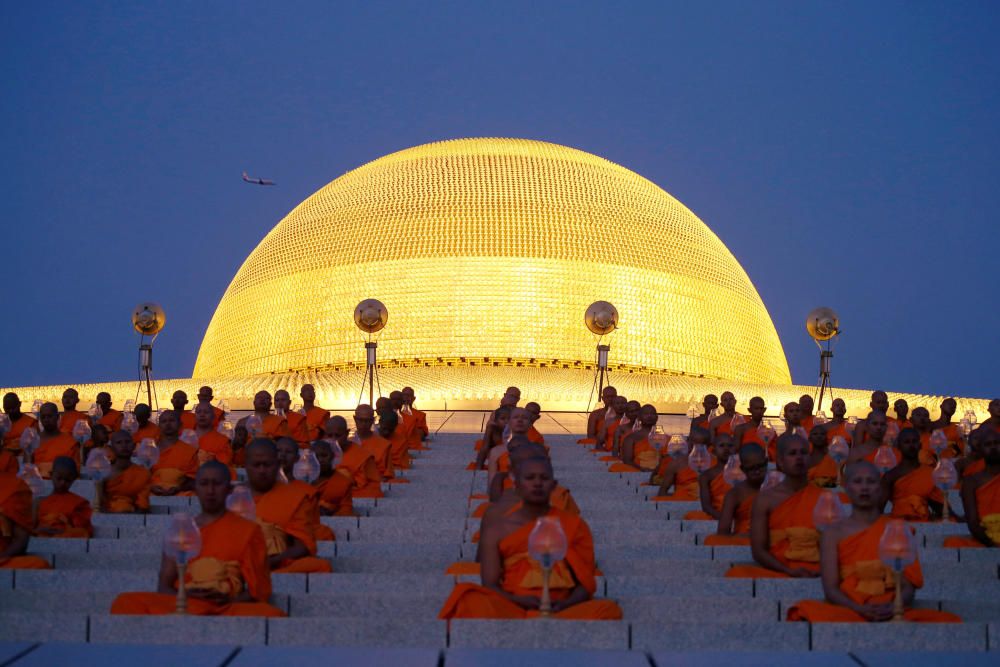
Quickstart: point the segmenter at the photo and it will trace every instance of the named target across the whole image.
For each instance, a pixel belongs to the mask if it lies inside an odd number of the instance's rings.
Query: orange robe
[[[548,515],[558,518],[567,538],[566,557],[553,566],[550,578],[550,594],[553,601],[565,599],[577,585],[583,586],[592,597],[596,589],[594,552],[591,532],[585,521],[578,516],[551,507]],[[477,584],[462,583],[456,585],[439,614],[440,619],[465,618],[520,619],[537,617],[539,612],[525,610],[496,591]],[[529,521],[501,540],[499,546],[503,562],[503,571],[500,584],[504,591],[512,595],[540,597],[542,590],[542,570],[540,564],[528,555],[528,539],[535,523]],[[555,618],[583,620],[613,620],[622,618],[622,611],[614,601],[591,599],[554,614]]]
[[[595,423],[595,434],[600,433],[604,430],[604,425],[606,418],[614,414],[612,410],[608,409],[603,411],[604,414],[598,417]],[[597,444],[597,440],[596,437],[586,437],[578,440],[577,444]]]
[[[158,463],[151,467],[152,478],[150,484],[152,486],[160,486],[167,489],[177,489],[183,482],[185,477],[194,478],[199,466],[197,449],[182,441],[178,441],[160,450]],[[191,491],[185,491],[182,495],[191,495]]]
[[[674,478],[674,493],[666,496],[656,496],[651,499],[656,502],[669,501],[691,501],[698,500],[699,495],[698,480],[698,474],[691,467],[686,467],[677,471]]]
[[[232,467],[233,463],[233,454],[230,440],[224,435],[214,430],[210,430],[203,435],[199,437],[197,454],[199,465],[211,460],[215,460],[228,466]]]
[[[352,489],[352,497],[379,498],[384,495],[381,489],[381,479],[375,459],[371,452],[359,444],[352,444],[345,452],[338,469],[342,468],[348,472],[353,480]]]
[[[962,472],[962,478],[968,477],[981,472],[985,471],[985,459],[980,458],[967,465]]]
[[[800,567],[819,573],[819,534],[813,521],[813,513],[815,505],[824,490],[808,483],[802,490],[795,493],[772,510],[769,519],[769,549],[772,554],[787,566],[793,568]],[[789,575],[760,566],[748,565],[735,565],[726,573],[727,577],[748,578],[787,578]]]
[[[526,435],[529,441],[540,444],[544,445],[544,437],[534,426],[530,426],[528,430]]]
[[[37,529],[49,529],[58,531],[55,535],[42,534],[47,537],[70,538],[90,538],[93,534],[93,528],[91,523],[92,509],[88,500],[71,492],[51,494],[40,501],[37,511]]]
[[[288,485],[296,486],[306,497],[309,503],[311,512],[310,523],[314,538],[318,541],[335,541],[335,534],[331,528],[321,523],[320,518],[320,491],[318,486],[314,486],[300,480],[292,479]]]
[[[989,481],[979,486],[976,490],[976,505],[982,527],[995,546],[1000,545],[1000,475],[996,475]],[[945,539],[944,547],[982,548],[986,546],[973,537],[952,536]]]
[[[735,534],[729,535],[714,534],[706,536],[703,543],[708,546],[723,546],[727,545],[738,546],[749,546],[750,517],[753,503],[757,495],[756,491],[741,502],[736,508],[734,514]]]
[[[570,491],[558,483],[550,495],[549,501],[551,506],[561,511],[580,516],[581,512]],[[484,516],[487,509],[491,506],[491,502],[485,502],[480,504],[472,514],[471,518],[480,518]],[[471,540],[472,543],[479,543],[480,531],[476,530]],[[467,572],[447,572],[450,574],[461,574]],[[478,574],[479,570],[477,568],[474,573]]]
[[[59,431],[68,434],[72,434],[73,428],[78,421],[88,421],[89,417],[87,413],[75,410],[63,412],[60,416],[59,423]]]
[[[330,477],[318,481],[316,485],[319,496],[319,507],[330,515],[339,516],[353,516],[352,487],[353,482],[351,473],[343,467],[338,467]]]
[[[300,433],[303,439],[300,443],[310,443],[320,438],[320,433],[330,416],[330,412],[317,406],[313,406],[307,410],[304,421],[300,428]]]
[[[3,437],[4,448],[17,454],[21,452],[20,437],[26,428],[37,428],[37,422],[32,416],[22,413],[20,417],[14,422],[12,419],[11,428]]]
[[[19,470],[19,466],[18,455],[8,450],[4,449],[0,451],[0,473],[17,473]]]
[[[286,416],[282,416],[274,414],[266,416],[262,421],[262,430],[267,437],[276,440],[282,437],[290,437],[295,438],[296,434],[287,418],[296,413],[290,413]]]
[[[741,433],[742,441],[738,444],[741,447],[746,444],[755,443],[762,447],[767,453],[777,437],[773,436],[766,440],[761,438],[758,430],[759,426],[754,426],[752,420],[746,423],[750,425]]]
[[[642,438],[633,444],[633,460],[636,465],[629,465],[622,462],[614,463],[608,468],[608,472],[649,472],[655,469],[660,461],[660,455],[650,443],[648,438]],[[662,470],[660,473],[662,477]]]
[[[278,555],[287,549],[290,537],[300,540],[306,547],[310,555],[297,559],[285,559],[274,572],[289,573],[332,572],[332,568],[328,560],[315,557],[317,546],[313,529],[314,523],[315,501],[297,484],[287,484],[277,483],[270,491],[255,498],[257,523],[261,525],[266,543],[267,556]]]
[[[103,415],[98,421],[98,423],[104,426],[112,433],[121,429],[123,418],[123,413],[117,410],[109,409],[108,413]],[[187,428],[187,426],[182,426],[182,428]]]
[[[709,483],[711,507],[720,512],[726,495],[732,487],[725,479],[724,472],[721,470],[714,476]],[[684,515],[683,519],[688,520],[716,520],[709,514],[701,510],[695,510],[689,512]]]
[[[379,473],[384,481],[394,477],[393,465],[391,455],[392,452],[390,442],[377,434],[373,433],[370,437],[361,441],[361,446],[370,452],[374,458]]]
[[[609,452],[612,450],[614,443],[614,434],[621,422],[622,418],[616,416],[613,420],[605,422],[604,431],[603,449]]]
[[[101,511],[113,513],[128,513],[149,509],[149,501],[151,472],[142,466],[137,464],[132,464],[121,473],[104,481],[104,490]]]
[[[180,431],[182,432],[187,429],[193,430],[196,429],[196,418],[193,412],[188,412],[186,411],[179,414]]]
[[[409,452],[409,443],[407,434],[402,428],[396,428],[388,441],[390,445],[390,456],[392,463],[393,469],[408,469],[411,463]]]
[[[30,533],[32,529],[32,493],[26,483],[15,475],[10,473],[0,473],[0,550],[7,549],[12,539],[15,526],[19,526]],[[0,569],[51,569],[49,563],[40,557],[31,555],[18,555],[0,561]]]
[[[267,603],[271,593],[270,573],[267,567],[267,553],[263,533],[258,525],[231,512],[227,512],[219,518],[200,529],[202,542],[201,552],[187,564],[185,575],[186,588],[225,592],[231,598],[247,591],[255,602],[236,602],[220,605],[194,597],[187,597],[187,613],[194,615],[284,617],[283,612]],[[151,615],[172,614],[176,609],[176,596],[172,594],[133,592],[120,595],[112,602],[111,614]]]
[[[932,500],[938,503],[943,503],[943,494],[935,485],[933,479],[933,469],[927,466],[920,466],[916,469],[897,479],[893,485],[892,492],[892,509],[891,516],[901,518],[910,521],[928,521],[930,517],[928,501]]]
[[[832,421],[827,423],[826,430],[827,440],[828,444],[832,443],[833,439],[838,436],[843,437],[849,446],[852,444],[853,439],[847,428],[848,422],[845,421],[835,426]]]
[[[804,428],[808,436],[815,424],[815,418],[812,414],[804,417],[800,421],[800,426]]]
[[[838,566],[840,574],[840,588],[854,603],[879,605],[892,603],[895,593],[895,579],[893,573],[879,558],[879,542],[889,521],[888,517],[882,516],[870,526],[841,540],[838,546]],[[865,618],[849,608],[823,601],[804,599],[787,610],[787,621],[829,622],[868,622]],[[954,614],[927,609],[907,609],[904,614],[905,621],[917,622],[959,623],[962,619]],[[903,575],[916,589],[923,586],[922,570],[918,559],[903,570]]]
[[[160,437],[160,431],[158,426],[152,422],[148,422],[144,425],[139,427],[132,437],[134,442],[138,445],[144,438],[150,438],[157,442]]]
[[[819,463],[808,470],[808,480],[813,484],[822,488],[831,488],[837,486],[838,476],[838,468],[835,461],[828,453]]]
[[[410,406],[410,410],[414,420],[409,437],[409,448],[419,450],[428,449],[422,442],[429,434],[429,429],[426,418],[426,413]]]
[[[32,459],[37,466],[42,477],[49,479],[53,462],[57,457],[66,456],[71,458],[79,464],[80,459],[80,445],[69,434],[61,433],[43,442],[33,454]]]

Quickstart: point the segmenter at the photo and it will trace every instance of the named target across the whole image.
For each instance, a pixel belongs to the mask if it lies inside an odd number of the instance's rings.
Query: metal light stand
[[[832,387],[830,382],[831,362],[833,356],[832,347],[832,343],[835,337],[825,341],[826,348],[820,341],[815,341],[820,350],[820,370],[819,374],[818,399],[816,402],[816,412],[819,413],[822,409],[824,394],[828,389],[832,395]]]
[[[610,350],[610,346],[606,344],[597,344],[597,361],[595,371],[595,375],[587,405],[587,411],[591,411],[591,403],[594,397],[594,390],[596,386],[598,401],[602,395],[605,382],[608,372],[608,355]]]
[[[377,342],[373,341],[369,341],[365,343],[366,355],[366,369],[359,395],[359,404],[363,395],[366,383],[367,383],[369,392],[369,405],[374,406],[374,390],[377,385],[381,396],[380,380],[378,376],[377,357]]]
[[[153,336],[147,344],[143,342],[144,336],[140,335],[140,341],[139,354],[140,374],[136,397],[137,401],[142,390],[144,382],[147,395],[147,405],[154,410],[158,410],[158,399],[154,408],[155,386],[155,382],[152,376],[152,364],[153,344],[157,336]]]

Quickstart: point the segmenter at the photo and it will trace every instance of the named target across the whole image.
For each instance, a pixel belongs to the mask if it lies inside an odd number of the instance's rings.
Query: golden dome
[[[612,364],[625,370],[677,373],[750,382],[787,384],[791,379],[781,344],[766,309],[746,273],[718,237],[685,206],[651,182],[620,166],[582,151],[543,142],[514,139],[463,139],[427,144],[388,155],[341,176],[305,200],[272,229],[243,264],[221,300],[204,337],[194,369],[194,377],[244,376],[313,368],[352,367],[364,359],[363,339],[353,320],[354,307],[365,298],[378,298],[389,311],[388,325],[378,335],[380,360],[391,366],[483,365],[576,366],[593,363],[596,339],[584,326],[584,311],[594,300],[609,300],[620,312],[619,329],[609,336]]]

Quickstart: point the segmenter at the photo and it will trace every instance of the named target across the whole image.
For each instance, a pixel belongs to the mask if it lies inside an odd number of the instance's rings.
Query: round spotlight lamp
[[[619,316],[618,312],[614,305],[606,301],[596,301],[589,306],[585,313],[585,323],[588,329],[596,335],[601,336],[610,333],[616,329]]]
[[[827,341],[838,335],[840,331],[839,318],[835,311],[828,307],[819,307],[811,311],[806,318],[806,328],[808,333],[815,341],[820,342]]]
[[[159,304],[151,302],[144,302],[137,305],[134,309],[131,318],[134,329],[143,336],[152,336],[158,334],[163,328],[165,324],[165,313],[163,309]]]
[[[376,299],[365,299],[356,306],[354,313],[354,320],[358,328],[367,333],[374,333],[379,331],[385,327],[388,317],[388,312],[384,304],[380,301]]]

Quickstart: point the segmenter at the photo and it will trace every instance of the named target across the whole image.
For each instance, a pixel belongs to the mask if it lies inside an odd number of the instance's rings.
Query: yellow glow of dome
[[[656,185],[625,168],[585,152],[553,144],[517,139],[465,139],[428,144],[394,153],[345,174],[306,199],[271,230],[243,264],[221,300],[204,337],[194,369],[194,377],[234,377],[297,370],[350,368],[363,361],[362,335],[353,322],[353,307],[364,298],[379,298],[389,310],[388,324],[378,337],[380,358],[398,367],[492,364],[565,367],[593,362],[596,339],[583,325],[584,310],[596,299],[611,301],[620,313],[619,329],[610,336],[611,363],[619,368],[656,374],[665,372],[749,382],[787,384],[791,379],[781,344],[766,309],[746,273],[718,237],[686,207]]]

